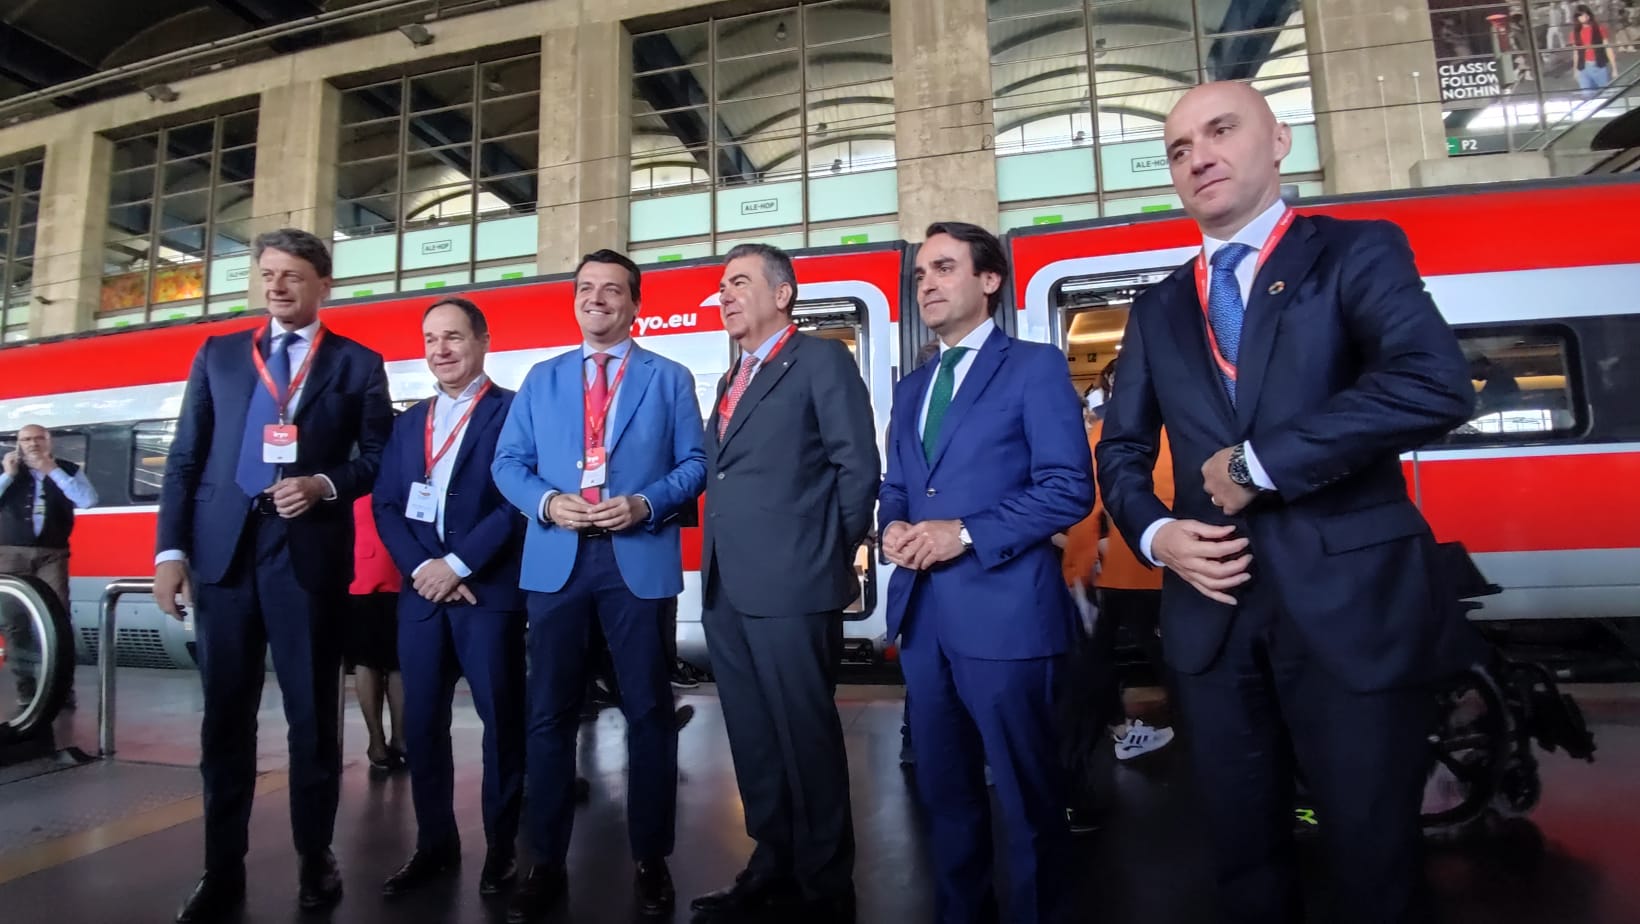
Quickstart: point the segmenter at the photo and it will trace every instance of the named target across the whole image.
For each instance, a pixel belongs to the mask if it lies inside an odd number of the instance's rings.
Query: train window
[[[130,495],[133,501],[151,501],[159,499],[167,457],[175,436],[177,420],[139,422],[132,427],[132,455]]]
[[[1449,434],[1448,442],[1461,444],[1538,441],[1571,437],[1582,431],[1587,423],[1577,373],[1575,338],[1569,328],[1558,325],[1534,325],[1530,326],[1459,328],[1457,332],[1477,394],[1475,417]]]

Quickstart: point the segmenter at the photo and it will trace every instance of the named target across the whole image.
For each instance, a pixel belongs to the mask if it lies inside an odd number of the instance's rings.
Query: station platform
[[[201,872],[202,832],[198,755],[199,685],[191,673],[131,670],[119,674],[117,758],[78,765],[46,760],[0,769],[0,920],[10,924],[115,924],[168,921]],[[1430,845],[1427,867],[1444,922],[1480,924],[1640,924],[1640,685],[1568,686],[1589,720],[1600,749],[1593,765],[1542,753],[1544,798],[1528,819],[1475,843]],[[469,924],[502,920],[505,899],[482,900],[477,889],[483,842],[479,806],[479,724],[463,688],[459,690],[455,729],[457,809],[467,861],[460,876],[394,903],[381,898],[379,884],[409,855],[415,834],[408,775],[371,780],[357,706],[348,697],[343,788],[335,844],[347,895],[328,915],[304,915],[296,907],[296,859],[290,844],[282,714],[276,685],[270,675],[260,719],[259,789],[252,821],[246,922],[385,922]],[[1194,816],[1185,750],[1177,744],[1135,762],[1113,765],[1114,808],[1101,831],[1076,840],[1076,921],[1134,924],[1201,924],[1214,920],[1206,851]],[[921,825],[907,775],[899,768],[901,688],[849,685],[838,696],[849,750],[858,852],[855,875],[862,923],[931,921],[932,899]],[[749,854],[719,706],[710,685],[679,695],[696,713],[680,735],[678,846],[670,862],[680,901],[673,921],[688,921],[688,898],[727,884]],[[624,726],[617,710],[606,710],[582,727],[580,773],[591,781],[591,800],[577,811],[570,863],[570,898],[553,922],[634,922],[624,812]],[[81,667],[77,681],[83,707],[58,719],[58,745],[96,749],[95,673]]]

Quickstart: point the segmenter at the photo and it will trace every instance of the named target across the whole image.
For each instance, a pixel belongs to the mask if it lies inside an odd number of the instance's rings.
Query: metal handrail
[[[1590,109],[1584,109],[1582,104],[1575,106],[1564,114],[1553,124],[1540,129],[1520,144],[1519,151],[1546,151],[1577,127],[1587,123],[1596,115],[1617,100],[1626,96],[1640,86],[1640,61],[1636,61],[1620,73],[1601,91],[1599,104]]]
[[[154,578],[124,578],[113,581],[105,588],[100,601],[98,627],[99,641],[98,652],[99,706],[99,758],[111,759],[116,751],[114,738],[116,662],[115,641],[115,610],[119,598],[131,593],[154,593]]]

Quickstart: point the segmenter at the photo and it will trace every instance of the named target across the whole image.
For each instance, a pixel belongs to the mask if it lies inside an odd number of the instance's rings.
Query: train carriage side
[[[1485,601],[1482,619],[1602,619],[1640,616],[1640,491],[1640,371],[1640,256],[1633,233],[1587,234],[1580,216],[1629,213],[1640,205],[1640,182],[1624,179],[1608,182],[1526,183],[1301,202],[1298,211],[1352,219],[1388,219],[1405,231],[1429,291],[1458,336],[1470,364],[1478,401],[1476,417],[1439,441],[1402,456],[1410,491],[1441,540],[1462,541],[1485,576],[1504,590]],[[1200,239],[1192,224],[1178,214],[1022,230],[1010,236],[1016,328],[1022,336],[1063,346],[1079,389],[1097,384],[1099,370],[1118,353],[1129,307],[1138,294],[1197,253]]]
[[[258,324],[243,317],[158,325],[132,331],[88,334],[0,349],[0,444],[29,422],[50,428],[59,456],[84,464],[100,495],[99,506],[79,512],[72,544],[71,597],[77,650],[82,660],[95,658],[97,612],[102,591],[112,579],[151,575],[158,492],[191,358],[206,337]],[[841,248],[795,255],[800,299],[794,314],[805,331],[848,343],[872,395],[879,435],[885,430],[898,342],[897,330],[903,247],[895,245]],[[733,356],[733,347],[723,330],[716,297],[720,267],[715,261],[645,267],[644,301],[633,328],[641,344],[690,368],[704,412]],[[531,366],[579,344],[568,276],[440,290],[474,299],[488,315],[493,339],[487,370],[498,383],[516,389]],[[436,293],[396,296],[328,305],[322,315],[326,325],[383,353],[394,403],[402,408],[431,394],[435,385],[423,359],[418,320]],[[121,665],[193,668],[193,617],[180,623],[164,617],[148,596],[126,598],[119,606],[117,650]],[[888,576],[867,542],[856,555],[862,595],[849,612],[846,635],[850,659],[876,661],[885,648],[877,587]],[[679,601],[680,651],[703,664],[706,644],[700,626],[700,529],[684,529],[685,590]]]

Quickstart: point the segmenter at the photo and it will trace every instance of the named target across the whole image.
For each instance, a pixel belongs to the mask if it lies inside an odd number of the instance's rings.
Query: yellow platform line
[[[193,796],[138,814],[125,817],[97,827],[68,835],[25,848],[0,854],[0,885],[199,818],[203,815],[203,796]],[[288,771],[266,772],[258,777],[254,791],[258,797],[288,787]]]

